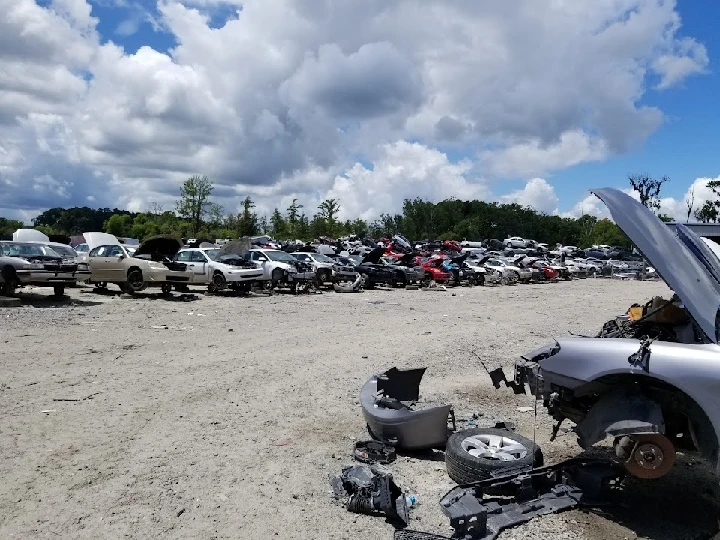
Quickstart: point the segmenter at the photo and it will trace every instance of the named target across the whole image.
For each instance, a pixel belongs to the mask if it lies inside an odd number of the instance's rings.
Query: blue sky
[[[399,209],[404,198],[480,198],[531,205],[543,212],[577,215],[580,211],[603,212],[586,200],[589,188],[603,186],[627,187],[627,174],[641,173],[672,178],[664,188],[668,213],[677,212],[690,186],[702,178],[720,176],[713,127],[718,124],[720,38],[715,30],[720,8],[713,0],[598,0],[585,9],[533,0],[491,0],[481,4],[428,0],[420,11],[413,0],[381,2],[282,0],[18,0],[7,7],[18,11],[4,23],[10,39],[0,43],[0,70],[10,74],[0,87],[13,94],[0,110],[0,215],[27,218],[47,207],[86,204],[144,210],[152,201],[171,207],[180,182],[191,174],[207,174],[216,182],[218,202],[232,212],[246,194],[252,196],[263,213],[297,198],[309,208],[328,197],[339,198],[346,217],[372,217]],[[48,73],[55,79],[44,92]],[[710,193],[699,183],[700,197]]]

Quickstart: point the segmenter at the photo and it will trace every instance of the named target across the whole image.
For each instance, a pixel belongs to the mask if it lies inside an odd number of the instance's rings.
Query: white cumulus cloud
[[[678,33],[681,21],[674,0],[597,0],[589,2],[426,0],[420,9],[415,0],[335,0],[160,0],[150,3],[122,2],[129,9],[125,20],[143,22],[134,39],[150,28],[168,34],[176,44],[171,50],[154,50],[149,44],[132,52],[122,48],[122,36],[137,29],[126,24],[117,35],[99,36],[97,19],[88,0],[0,0],[0,214],[9,215],[60,204],[145,207],[154,200],[170,208],[181,181],[191,174],[208,174],[216,184],[216,196],[231,210],[245,194],[256,193],[264,206],[281,205],[292,193],[309,201],[321,194],[338,197],[348,213],[396,212],[406,196],[493,196],[483,182],[540,177],[575,164],[597,161],[641,143],[663,123],[662,110],[642,104],[647,88],[678,86],[689,76],[707,72],[708,56],[702,43]],[[551,212],[554,199],[531,179],[523,196]],[[451,148],[461,148],[464,157],[448,159]],[[394,166],[416,175],[404,179]],[[18,189],[18,185],[40,185],[43,189]]]

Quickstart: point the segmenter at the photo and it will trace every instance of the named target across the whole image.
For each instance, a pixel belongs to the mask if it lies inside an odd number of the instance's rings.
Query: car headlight
[[[30,264],[30,268],[35,270],[40,269],[40,270],[44,269],[44,264],[39,262],[33,262],[31,263]]]
[[[159,262],[151,261],[149,262],[148,263],[148,267],[151,269],[159,270],[166,269],[165,265]]]

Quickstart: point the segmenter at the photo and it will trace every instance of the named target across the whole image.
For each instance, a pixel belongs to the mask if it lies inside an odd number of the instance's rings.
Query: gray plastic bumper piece
[[[405,450],[418,450],[445,446],[449,434],[448,420],[452,409],[449,404],[417,409],[416,403],[419,399],[419,386],[426,368],[403,370],[392,368],[382,374],[374,375],[363,386],[360,393],[360,402],[363,414],[371,434],[376,439],[387,442]]]

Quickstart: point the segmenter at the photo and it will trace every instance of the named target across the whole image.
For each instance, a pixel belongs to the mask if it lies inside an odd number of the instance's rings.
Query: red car
[[[549,281],[554,281],[559,279],[559,273],[548,265],[548,264],[540,260],[533,262],[531,266],[538,269],[542,272],[545,279]]]
[[[428,258],[416,257],[415,260],[415,264],[423,267],[427,281],[431,279],[439,283],[443,283],[448,281],[453,277],[450,273],[445,271],[442,267],[444,260],[442,257],[433,256]]]

